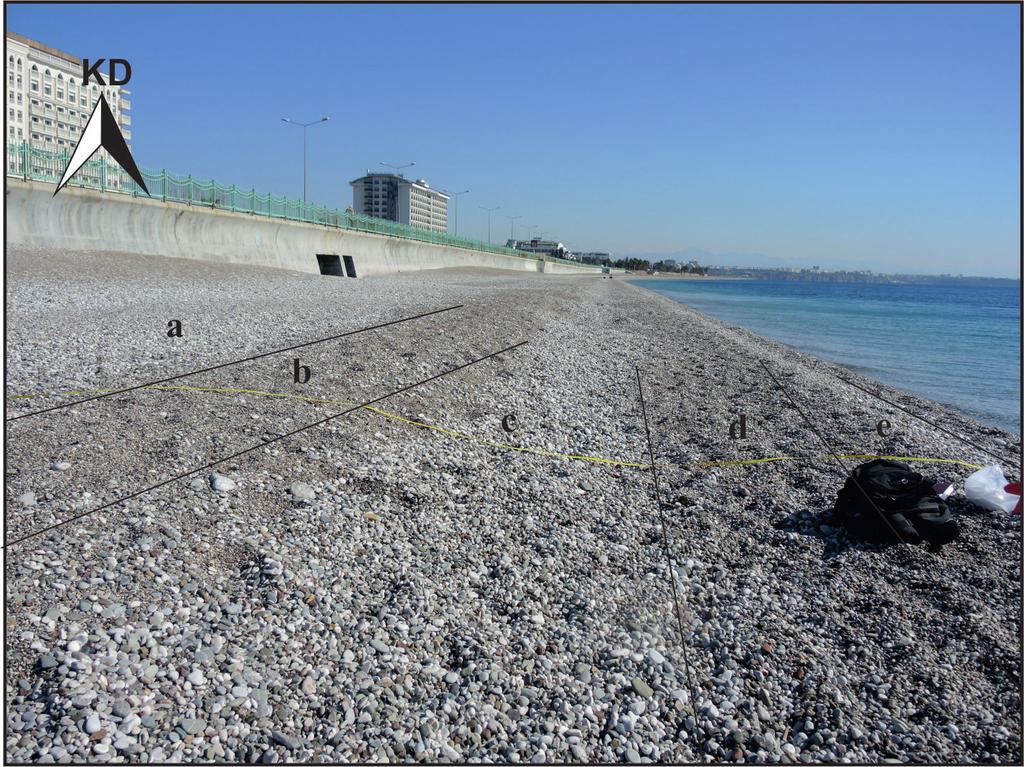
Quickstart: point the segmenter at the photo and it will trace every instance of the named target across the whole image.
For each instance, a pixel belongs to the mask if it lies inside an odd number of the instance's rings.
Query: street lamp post
[[[457,223],[458,213],[458,197],[463,194],[470,193],[469,189],[458,192],[449,192],[445,190],[443,191],[455,200],[454,213],[454,236],[458,235]]]
[[[510,239],[514,241],[515,240],[514,233],[514,222],[518,219],[523,217],[519,215],[517,216],[505,216],[510,220],[511,224],[510,235]]]
[[[416,165],[415,161],[399,165],[381,161],[379,164],[392,169],[397,176],[401,177],[400,170]],[[399,221],[399,215],[398,184],[396,181],[395,198],[395,221]]]
[[[404,164],[399,165],[385,162],[381,161],[379,164],[393,169],[396,175],[401,175],[400,172],[403,169],[416,165],[415,161]]]
[[[500,209],[500,206],[496,206],[492,208],[488,208],[483,206],[478,206],[483,210],[488,211],[488,243],[491,244],[491,214],[496,210]]]
[[[307,129],[312,126],[329,120],[329,117],[322,117],[321,119],[307,123],[302,123],[291,120],[286,117],[281,117],[282,121],[291,124],[295,125],[303,129],[303,203],[305,204],[307,200]]]

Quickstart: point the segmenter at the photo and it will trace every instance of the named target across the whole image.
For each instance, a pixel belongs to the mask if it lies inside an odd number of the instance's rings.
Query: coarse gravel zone
[[[460,309],[174,381],[174,389],[134,391],[6,423],[6,760],[11,762],[182,761],[880,762],[1021,762],[1020,518],[954,502],[962,537],[938,551],[911,545],[867,545],[850,539],[830,514],[844,475],[828,452],[918,456],[991,463],[990,457],[839,381],[842,374],[996,453],[1006,473],[1019,480],[1020,438],[706,316],[620,279],[442,270],[356,280],[257,268],[109,254],[13,250],[7,260],[7,394],[41,396],[7,400],[7,417],[84,397],[61,393],[118,388],[452,305]],[[380,402],[281,441],[269,439],[521,341],[528,344]],[[648,450],[636,387],[640,366],[667,527],[661,527],[650,469],[561,457],[567,454],[643,464]],[[97,513],[88,511],[255,444],[259,449]],[[960,486],[971,469],[942,463],[914,465]],[[801,460],[709,468],[695,463],[786,455]],[[676,622],[665,543],[673,554],[684,630]],[[746,415],[747,438],[730,440],[729,424]],[[293,382],[293,359],[313,370],[308,383]],[[78,514],[86,516],[21,542],[13,541]],[[766,363],[799,405],[799,411],[764,372]],[[181,339],[166,336],[172,318],[184,322]],[[883,417],[895,426],[887,438],[874,429]],[[500,424],[510,413],[519,420],[511,435]]]

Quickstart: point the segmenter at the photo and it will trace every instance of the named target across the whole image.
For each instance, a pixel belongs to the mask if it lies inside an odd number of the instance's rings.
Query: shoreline
[[[211,487],[206,470],[5,550],[9,619],[7,693],[14,715],[7,759],[95,758],[97,743],[127,758],[158,760],[424,760],[675,761],[879,760],[891,755],[915,761],[1018,761],[1021,753],[1019,678],[1020,518],[955,506],[962,537],[935,553],[913,546],[864,546],[836,526],[829,509],[844,476],[826,453],[904,455],[985,463],[988,456],[835,381],[837,366],[712,317],[625,280],[470,272],[424,272],[356,281],[233,266],[97,254],[12,251],[8,263],[8,392],[14,394],[123,386],[456,304],[459,310],[180,380],[189,389],[143,390],[12,422],[8,426],[7,525],[12,539],[252,444],[264,447],[216,467],[230,482]],[[844,375],[1004,456],[1020,438],[842,368]],[[521,341],[527,345],[382,401],[284,441],[266,441],[301,426]],[[658,522],[636,383],[639,366],[668,527]],[[667,530],[683,607],[685,647],[680,643],[662,537]],[[915,463],[962,487],[966,466]],[[783,455],[800,461],[709,468],[704,460],[747,461]],[[764,373],[763,361],[815,423],[813,430]],[[292,380],[295,357],[312,371],[307,384]],[[747,438],[732,440],[728,428],[745,414]],[[180,340],[164,334],[170,317],[184,321]],[[85,730],[92,715],[107,735],[93,741]],[[8,400],[8,416],[36,406]],[[885,438],[874,427],[883,416],[894,425]],[[595,456],[619,463],[596,463],[563,456]],[[510,413],[519,428],[501,428]]]
[[[652,287],[641,285],[634,285],[672,300],[703,316],[721,323],[732,330],[743,330],[765,340],[770,341],[792,351],[821,361],[841,369],[850,375],[854,375],[877,387],[883,387],[901,395],[914,397],[926,403],[931,407],[947,409],[958,414],[974,424],[985,427],[998,429],[1018,439],[1021,435],[1010,427],[997,423],[979,420],[979,417],[955,404],[940,402],[931,398],[928,394],[912,391],[874,377],[868,373],[863,372],[854,365],[835,360],[830,360],[811,352],[805,351],[796,346],[736,323],[701,310],[680,299],[676,299],[660,293]]]

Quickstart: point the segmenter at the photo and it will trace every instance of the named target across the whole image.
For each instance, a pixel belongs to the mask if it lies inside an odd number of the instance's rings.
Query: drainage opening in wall
[[[345,276],[345,271],[343,270],[340,257],[336,255],[328,255],[318,254],[317,257],[320,273],[323,275],[338,276]]]
[[[357,277],[354,261],[353,257],[348,255],[343,256],[345,268],[347,272],[348,276],[353,278]]]

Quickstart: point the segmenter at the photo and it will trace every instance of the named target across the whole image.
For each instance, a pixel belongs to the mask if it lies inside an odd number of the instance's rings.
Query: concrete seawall
[[[6,178],[7,227],[6,245],[118,252],[258,265],[320,274],[318,255],[337,257],[359,276],[459,267],[478,267],[562,274],[596,275],[598,268],[503,255],[310,224],[69,187],[54,197],[52,185]]]

